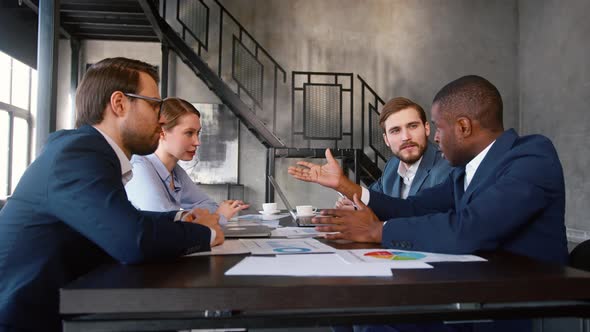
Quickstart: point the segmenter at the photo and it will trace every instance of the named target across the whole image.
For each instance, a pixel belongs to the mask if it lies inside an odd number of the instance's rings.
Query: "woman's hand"
[[[249,208],[249,205],[240,200],[227,200],[220,203],[219,207],[216,211],[216,213],[222,215],[228,220],[230,219],[240,211]]]

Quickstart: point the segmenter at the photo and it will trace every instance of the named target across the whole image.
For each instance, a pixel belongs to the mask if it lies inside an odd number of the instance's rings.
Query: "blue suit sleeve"
[[[100,150],[93,146],[97,144],[96,139],[86,138],[64,148],[56,155],[55,164],[48,168],[51,172],[48,188],[49,203],[53,214],[68,225],[92,241],[121,263],[138,263],[149,260],[169,258],[196,251],[210,250],[210,229],[204,226],[190,223],[173,222],[175,212],[156,213],[138,211],[128,200],[121,180],[120,167],[112,151]],[[64,207],[62,202],[71,202],[70,206]]]
[[[401,241],[412,244],[413,249],[418,250],[456,254],[473,252],[477,250],[493,250],[501,247],[504,242],[535,220],[535,216],[541,213],[560,192],[561,167],[557,158],[549,158],[545,155],[531,151],[524,151],[491,175],[485,184],[474,188],[473,193],[462,200],[460,208],[427,215],[420,217],[392,219],[384,226],[382,244],[387,247],[393,247]],[[428,195],[416,198],[412,204],[416,206],[423,202],[435,198],[430,194],[440,191],[434,188],[428,191]]]

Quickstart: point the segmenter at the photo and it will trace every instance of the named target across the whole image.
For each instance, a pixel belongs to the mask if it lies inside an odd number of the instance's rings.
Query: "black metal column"
[[[166,44],[162,43],[161,46],[162,57],[161,64],[161,83],[160,88],[161,90],[160,95],[161,93],[161,98],[166,98],[168,95],[168,88],[169,66],[169,48]]]
[[[266,171],[265,184],[266,182],[265,202],[274,202],[274,189],[270,182],[268,178],[269,175],[275,176],[275,148],[268,148],[267,150]]]
[[[78,85],[79,76],[80,52],[80,41],[75,38],[70,38],[71,54],[71,66],[70,89],[70,98],[72,103],[71,108],[71,117],[72,123],[75,123],[76,117],[76,113],[75,98]]]
[[[360,149],[355,149],[354,156],[354,166],[355,178],[355,182],[356,184],[360,184],[361,178],[360,161],[362,150]]]
[[[37,59],[38,81],[38,85],[36,133],[36,153],[39,154],[50,133],[56,130],[56,110],[57,88],[57,69],[58,49],[59,17],[59,0],[39,0],[38,46]]]

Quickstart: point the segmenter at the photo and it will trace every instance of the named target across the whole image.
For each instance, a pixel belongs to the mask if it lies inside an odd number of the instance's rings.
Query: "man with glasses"
[[[0,332],[13,331],[60,331],[61,327],[58,311],[59,288],[95,268],[102,263],[114,260],[127,264],[171,258],[197,251],[210,250],[211,246],[222,243],[224,238],[218,222],[219,216],[204,210],[153,212],[136,210],[127,199],[124,185],[132,176],[130,158],[132,154],[150,154],[156,149],[161,128],[160,110],[163,100],[159,98],[157,71],[151,66],[140,61],[122,58],[114,58],[101,61],[90,68],[79,86],[76,97],[77,121],[75,130],[63,130],[52,134],[39,157],[29,166],[0,214]]]

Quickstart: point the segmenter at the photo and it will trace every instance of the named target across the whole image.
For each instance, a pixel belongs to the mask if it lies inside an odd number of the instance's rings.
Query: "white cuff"
[[[183,212],[187,212],[188,211],[181,210],[177,212],[174,218],[175,223],[177,221],[181,221]]]
[[[361,200],[365,205],[368,205],[369,203],[370,198],[370,194],[369,190],[363,187],[361,187],[362,191]]]
[[[216,237],[216,231],[214,229],[210,228],[211,234],[210,245],[213,245],[213,243]]]

